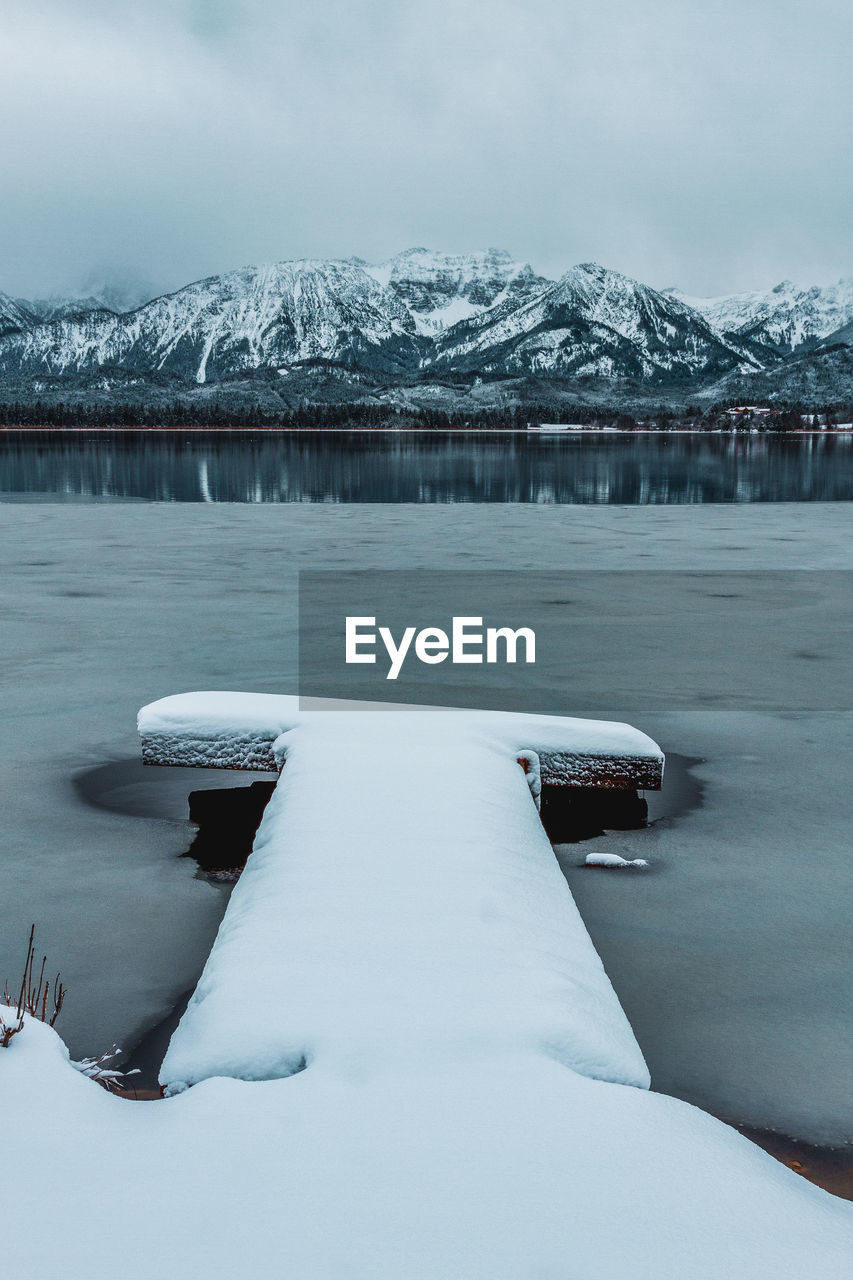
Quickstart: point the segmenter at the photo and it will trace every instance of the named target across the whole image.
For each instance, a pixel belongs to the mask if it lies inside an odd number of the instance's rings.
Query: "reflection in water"
[[[284,502],[499,502],[633,504],[786,501],[849,501],[853,496],[853,439],[847,434],[781,436],[696,434],[528,435],[521,433],[354,432],[240,433],[6,431],[0,434],[0,491],[7,499],[87,501],[126,499],[189,502],[279,503]]]

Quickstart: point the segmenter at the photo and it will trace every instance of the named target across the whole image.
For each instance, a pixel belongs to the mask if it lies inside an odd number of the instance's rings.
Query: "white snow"
[[[488,1057],[387,1065],[379,1055],[355,1068],[318,1061],[294,1078],[258,1083],[216,1078],[166,1102],[138,1103],[114,1097],[73,1069],[57,1033],[31,1019],[9,1049],[0,1050],[5,1208],[4,1273],[32,1280],[79,1280],[120,1270],[124,1280],[231,1280],[239,1274],[269,1280],[295,1274],[307,1280],[517,1280],[550,1277],[556,1280],[763,1280],[776,1275],[846,1276],[853,1247],[853,1207],[816,1189],[718,1121],[675,1099],[581,1076],[544,1054],[501,1052]],[[268,1017],[276,1018],[282,1007],[271,991]]]
[[[82,316],[64,315],[42,325],[29,326],[23,336],[8,338],[26,360],[39,360],[53,373],[123,361],[131,355],[147,367],[160,369],[180,366],[191,351],[197,382],[205,382],[213,355],[226,368],[274,367],[316,357],[338,358],[356,337],[368,346],[415,335],[415,326],[408,311],[392,293],[382,287],[357,262],[296,260],[246,268],[196,281],[173,293],[156,298],[125,316],[96,312]]]
[[[633,859],[626,859],[617,854],[595,851],[586,856],[584,865],[588,866],[610,868],[646,868],[649,864],[647,860],[639,858]]]
[[[160,1079],[172,1088],[220,1074],[256,1079],[284,1076],[317,1059],[361,1070],[375,1060],[424,1064],[462,1058],[487,1060],[496,1053],[542,1051],[585,1075],[646,1087],[649,1079],[642,1056],[556,864],[518,757],[518,718],[459,713],[352,712],[311,714],[275,744],[284,768],[194,996],[169,1047]],[[550,733],[565,742],[567,729],[558,722]],[[281,1012],[269,1017],[271,995]]]
[[[568,369],[576,374],[614,376],[625,371],[624,360],[649,375],[678,368],[699,374],[711,357],[738,357],[743,371],[762,367],[754,342],[792,350],[808,339],[827,337],[853,320],[853,279],[843,279],[834,285],[800,288],[787,281],[769,290],[711,298],[691,297],[674,288],[661,292],[593,263],[578,264],[553,283],[499,249],[452,255],[412,248],[377,266],[357,260],[293,260],[248,267],[199,280],[121,314],[102,309],[27,307],[0,293],[0,355],[56,373],[122,363],[137,369],[183,369],[191,360],[198,383],[206,382],[211,360],[216,373],[261,367],[279,368],[315,358],[336,359],[391,344],[400,359],[425,368],[475,354],[513,371]],[[514,344],[510,355],[500,349],[507,341]],[[573,326],[565,328],[565,314],[572,314]]]
[[[439,332],[465,320],[482,313],[486,309],[473,303],[463,297],[454,297],[443,305],[436,308],[426,313],[412,312],[415,323],[421,333],[427,334]]]
[[[199,691],[169,696],[141,708],[136,722],[148,763],[228,768],[276,768],[272,745],[281,734],[318,717],[325,723],[337,709],[347,716],[363,712],[365,704],[321,699],[305,700],[306,711],[300,708],[300,700],[295,696],[224,691]],[[477,728],[504,741],[510,749],[539,751],[544,781],[564,780],[575,774],[578,785],[584,781],[583,774],[599,758],[611,765],[618,760],[648,765],[652,772],[663,768],[663,752],[649,736],[627,724],[570,717],[428,708],[428,716],[452,717],[449,732],[455,732],[458,719],[465,728]],[[412,708],[403,704],[374,704],[374,710],[411,716]]]
[[[362,269],[377,282],[382,289],[387,289],[389,284],[394,264],[390,261],[383,264],[375,265],[366,263],[362,265]]]
[[[451,254],[417,248],[404,251],[385,263],[377,266],[364,265],[363,270],[406,306],[420,335],[435,336],[457,324],[498,308],[509,299],[517,303],[542,291],[550,282],[535,274],[529,265],[514,261],[505,250],[491,249],[462,254]]]
[[[809,339],[826,337],[853,320],[853,279],[845,278],[832,285],[800,287],[787,280],[770,289],[713,297],[691,297],[675,289],[668,292],[705,317],[718,331],[741,332],[761,339],[768,339],[782,347],[793,349]]]
[[[557,281],[513,306],[493,306],[462,333],[449,332],[439,349],[442,360],[451,361],[476,353],[482,356],[497,350],[499,365],[516,370],[570,368],[575,375],[616,376],[624,359],[639,366],[645,376],[677,366],[698,372],[712,356],[744,354],[675,293],[663,294],[627,277],[591,262],[574,266]],[[508,343],[514,344],[509,355],[501,349]],[[565,315],[571,315],[573,324],[566,328]]]

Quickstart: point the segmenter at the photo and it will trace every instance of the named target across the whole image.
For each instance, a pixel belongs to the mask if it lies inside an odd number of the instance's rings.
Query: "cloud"
[[[847,6],[827,0],[708,4],[669,0],[602,0],[597,6],[553,0],[440,0],[315,0],[309,5],[263,0],[153,0],[147,5],[83,0],[15,6],[0,0],[0,108],[9,121],[0,143],[5,198],[0,203],[0,288],[30,295],[76,284],[95,263],[114,262],[167,285],[248,262],[296,256],[362,256],[377,260],[415,242],[460,250],[498,243],[554,274],[579,260],[597,259],[660,285],[677,282],[694,293],[773,283],[783,275],[825,280],[851,269],[848,228],[853,181],[846,153],[853,113],[846,66],[853,16]]]

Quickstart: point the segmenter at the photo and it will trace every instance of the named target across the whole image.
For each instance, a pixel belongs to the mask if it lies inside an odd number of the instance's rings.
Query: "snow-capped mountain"
[[[790,281],[784,281],[770,290],[743,293],[712,298],[695,298],[673,290],[671,294],[704,316],[714,328],[723,333],[736,334],[744,339],[781,354],[789,354],[805,344],[825,338],[853,320],[853,277],[829,286],[800,289]]]
[[[411,313],[420,334],[435,334],[505,302],[521,304],[547,287],[550,281],[536,274],[529,265],[514,261],[505,250],[494,249],[463,255],[443,255],[420,247],[402,253],[380,266],[365,266],[365,270],[398,298]]]
[[[416,325],[406,307],[354,262],[291,261],[261,268],[250,268],[204,279],[122,316],[105,310],[59,315],[0,346],[0,371],[56,374],[88,371],[108,364],[142,371],[169,370],[202,382],[246,369],[283,366],[317,359],[356,364],[362,361],[389,372],[418,362]]]
[[[21,333],[31,328],[37,321],[31,310],[17,300],[5,294],[0,291],[0,339],[6,336]]]
[[[769,291],[712,299],[691,299],[672,290],[662,292],[596,264],[579,265],[551,282],[501,250],[451,256],[413,248],[376,267],[357,260],[294,260],[212,276],[126,311],[109,308],[104,293],[37,306],[0,294],[0,380],[24,393],[41,377],[126,379],[173,378],[188,385],[212,384],[262,371],[278,385],[311,398],[310,378],[332,377],[344,398],[349,387],[457,385],[449,375],[471,379],[561,379],[564,385],[617,380],[663,389],[669,386],[710,393],[761,371],[774,371],[825,342],[851,343],[853,280],[829,288],[797,289],[787,283]]]
[[[454,367],[481,367],[489,373],[500,369],[513,373],[556,373],[581,377],[628,378],[647,380],[691,377],[701,373],[724,372],[740,364],[753,365],[746,349],[723,338],[704,318],[679,300],[595,264],[581,264],[521,306],[507,300],[471,321],[456,326],[438,338],[438,363]]]

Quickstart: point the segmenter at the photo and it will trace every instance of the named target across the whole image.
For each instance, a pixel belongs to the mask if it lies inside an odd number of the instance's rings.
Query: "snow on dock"
[[[640,760],[648,773],[660,775],[662,756],[655,743],[629,726],[557,718],[414,710],[299,713],[295,700],[195,694],[154,703],[139,715],[146,758],[179,763],[259,758],[260,743],[282,727],[272,749],[283,770],[195,994],[169,1047],[160,1077],[173,1093],[212,1075],[256,1080],[287,1076],[318,1059],[343,1065],[368,1061],[423,1063],[532,1051],[544,1054],[589,1077],[645,1087],[650,1083],[642,1055],[560,872],[530,796],[540,758],[554,761],[552,775],[567,777],[571,761],[589,778],[592,762]]]
[[[274,749],[276,738],[321,713],[326,717],[334,710],[375,714],[379,711],[413,714],[414,708],[400,704],[368,704],[318,699],[306,700],[312,710],[300,710],[300,699],[294,696],[220,691],[206,691],[170,696],[144,707],[137,718],[145,764],[254,770],[279,768]],[[663,752],[647,735],[626,724],[565,717],[498,712],[464,711],[434,708],[429,713],[453,716],[470,727],[476,722],[486,732],[505,734],[539,753],[543,782],[559,785],[660,790],[664,763]]]

